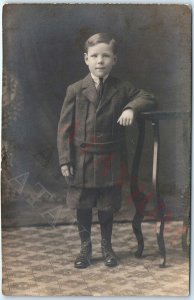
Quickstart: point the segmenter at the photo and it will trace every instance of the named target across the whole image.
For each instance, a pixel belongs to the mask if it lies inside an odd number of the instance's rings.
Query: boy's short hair
[[[113,50],[113,53],[116,54],[117,52],[117,44],[115,39],[110,36],[106,33],[98,33],[93,35],[87,39],[84,45],[84,50],[87,54],[88,50],[88,48],[96,45],[100,43],[110,44]]]

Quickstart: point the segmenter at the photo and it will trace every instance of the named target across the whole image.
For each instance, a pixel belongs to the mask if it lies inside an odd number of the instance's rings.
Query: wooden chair
[[[137,240],[138,244],[137,250],[135,254],[138,258],[142,256],[143,251],[144,247],[144,240],[141,228],[141,224],[143,220],[145,214],[145,210],[148,200],[145,194],[139,189],[138,182],[138,175],[140,164],[141,157],[143,148],[145,135],[145,122],[151,122],[153,131],[153,154],[152,177],[152,182],[155,204],[156,202],[156,233],[158,245],[160,253],[161,259],[160,267],[163,268],[166,266],[166,251],[164,237],[165,213],[165,205],[164,201],[162,197],[160,197],[158,177],[159,167],[159,158],[160,144],[159,125],[162,120],[166,120],[167,121],[171,119],[183,118],[185,117],[190,118],[190,112],[178,112],[154,111],[152,112],[145,112],[141,113],[138,119],[138,138],[132,167],[131,182],[131,192],[133,200],[135,205],[136,211],[132,223],[133,230]],[[185,220],[189,218],[185,213],[183,225],[188,224]],[[187,130],[188,133],[188,127]],[[183,238],[184,241],[184,235]]]

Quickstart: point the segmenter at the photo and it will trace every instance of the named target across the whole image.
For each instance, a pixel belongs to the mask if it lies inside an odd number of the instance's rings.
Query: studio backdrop
[[[107,32],[115,37],[119,45],[118,62],[113,71],[114,75],[122,79],[131,81],[135,87],[143,89],[154,94],[158,102],[158,110],[167,111],[190,111],[191,105],[191,25],[190,12],[187,6],[181,8],[177,5],[112,5],[88,4],[84,5],[52,4],[11,4],[4,7],[3,22],[3,106],[2,141],[3,225],[8,226],[43,224],[53,222],[53,216],[57,215],[55,222],[70,222],[71,218],[65,220],[66,205],[66,183],[59,166],[57,148],[57,128],[61,109],[67,86],[87,75],[88,69],[84,62],[83,45],[85,41],[90,35],[100,32]],[[173,219],[182,219],[185,198],[189,197],[190,177],[190,120],[188,116],[187,120],[178,119],[161,122],[160,127],[160,163],[159,178],[160,192],[166,203],[168,212]],[[146,136],[140,168],[140,181],[148,193],[151,188],[153,141],[151,123],[146,124]],[[133,210],[133,205],[130,200],[130,183],[123,188],[123,207],[117,217],[118,220],[130,220]],[[137,125],[135,124],[130,128],[126,129],[126,138],[128,142],[128,167],[130,171],[137,140]]]

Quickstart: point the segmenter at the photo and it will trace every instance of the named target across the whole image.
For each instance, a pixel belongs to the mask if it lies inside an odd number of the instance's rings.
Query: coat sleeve
[[[67,164],[72,164],[74,163],[73,152],[73,146],[74,126],[75,104],[75,92],[72,86],[68,86],[66,94],[62,108],[58,125],[57,139],[57,143],[59,159],[59,163],[61,166]]]
[[[128,102],[126,106],[125,106],[123,110],[128,109],[133,109],[135,113],[136,114],[137,114],[143,111],[149,111],[155,109],[156,109],[157,105],[156,100],[153,94],[152,94],[140,89],[135,89],[132,85],[128,85],[127,90],[127,96]]]

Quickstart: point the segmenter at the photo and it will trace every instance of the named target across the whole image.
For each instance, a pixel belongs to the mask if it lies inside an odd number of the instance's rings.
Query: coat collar
[[[97,111],[101,110],[111,99],[113,95],[117,92],[117,89],[114,78],[110,75],[109,76],[105,82],[105,86],[103,95],[101,100],[99,104],[98,103],[97,91],[96,90],[95,85],[90,73],[83,79],[82,84],[83,91],[82,89],[82,91],[85,96],[97,107]]]

